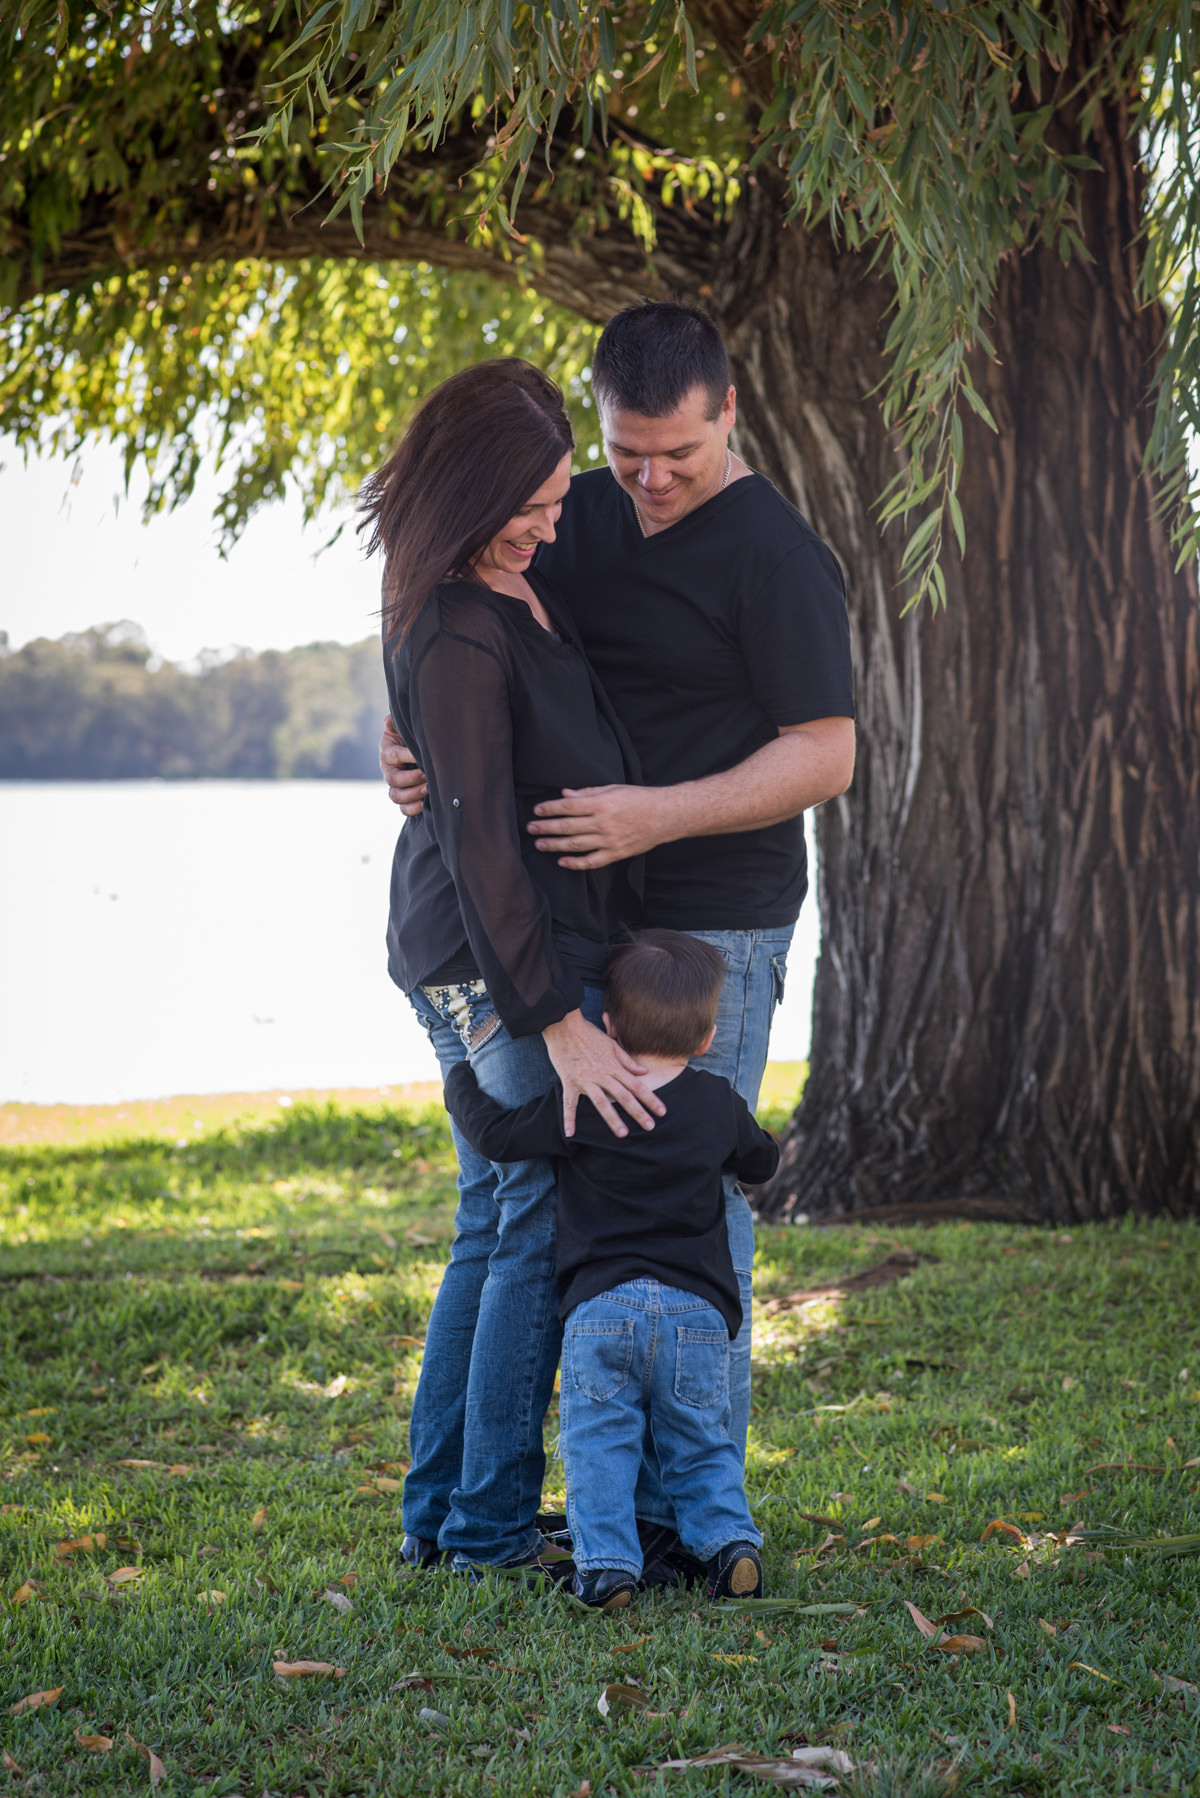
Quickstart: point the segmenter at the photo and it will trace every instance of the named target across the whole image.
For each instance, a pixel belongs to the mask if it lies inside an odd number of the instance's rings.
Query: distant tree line
[[[377,744],[386,701],[378,639],[348,646],[324,641],[286,651],[203,653],[190,668],[156,658],[138,626],[124,620],[53,639],[39,638],[14,651],[0,632],[0,779],[246,778],[376,778]]]

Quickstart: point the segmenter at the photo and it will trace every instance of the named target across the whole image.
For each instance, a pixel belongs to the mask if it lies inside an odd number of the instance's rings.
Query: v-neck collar
[[[735,489],[751,481],[757,481],[763,478],[752,469],[747,475],[720,490],[703,503],[660,531],[648,535],[642,530],[636,505],[628,493],[611,477],[617,493],[626,532],[632,537],[635,553],[642,553],[658,542],[669,539],[692,521],[713,516],[713,508],[724,509]]]

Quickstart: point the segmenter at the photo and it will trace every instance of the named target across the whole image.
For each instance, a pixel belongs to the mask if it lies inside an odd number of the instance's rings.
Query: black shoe
[[[627,1607],[632,1602],[639,1587],[636,1577],[621,1569],[597,1569],[585,1574],[576,1572],[571,1589],[575,1597],[590,1608],[608,1612]]]
[[[519,1579],[532,1590],[544,1590],[548,1584],[555,1585],[569,1584],[575,1577],[575,1565],[568,1551],[543,1542],[543,1546],[524,1560],[501,1564],[478,1562],[456,1556],[452,1564],[453,1573],[466,1577],[474,1585],[487,1575],[494,1574],[502,1577]]]
[[[748,1541],[735,1541],[726,1545],[708,1562],[707,1575],[709,1597],[714,1601],[726,1599],[748,1599],[761,1597],[763,1590],[762,1566],[758,1549]]]
[[[666,1526],[637,1520],[637,1529],[643,1556],[643,1568],[640,1584],[643,1589],[682,1587],[690,1588],[704,1580],[707,1572],[706,1564],[687,1551],[674,1530]]]
[[[445,1553],[439,1549],[437,1541],[406,1533],[401,1544],[401,1557],[403,1562],[415,1571],[428,1571],[442,1564],[446,1558]]]
[[[566,1516],[558,1513],[539,1513],[534,1520],[534,1524],[550,1546],[570,1553],[574,1547]]]

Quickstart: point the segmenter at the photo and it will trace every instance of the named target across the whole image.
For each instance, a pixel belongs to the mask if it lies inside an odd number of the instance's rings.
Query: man
[[[552,543],[542,543],[537,564],[572,610],[586,650],[641,759],[645,785],[572,790],[538,807],[529,831],[567,869],[584,869],[645,855],[644,926],[683,929],[718,947],[728,967],[715,1040],[702,1065],[727,1078],[754,1109],[765,1065],[771,1017],[782,993],[788,947],[807,885],[802,813],[848,788],[854,763],[853,686],[843,581],[837,560],[797,511],[728,449],[737,406],[725,348],[712,321],[690,307],[648,302],[617,313],[598,340],[592,376],[609,466],[575,476]],[[753,1227],[747,1200],[733,1185],[727,1207],[730,1244],[746,1317],[730,1365],[730,1435],[744,1452],[750,1401],[750,1315]],[[426,787],[388,721],[379,759],[394,802],[418,810]],[[637,1516],[648,1527],[646,1576],[658,1544],[670,1558],[671,1510],[649,1465],[638,1487]],[[579,1092],[564,1084],[568,1131]]]

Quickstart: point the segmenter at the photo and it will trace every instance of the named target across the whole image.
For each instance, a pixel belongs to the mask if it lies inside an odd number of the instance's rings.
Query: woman
[[[636,779],[624,736],[579,647],[569,616],[531,565],[539,541],[550,541],[569,481],[572,436],[557,387],[528,363],[504,358],[459,372],[425,400],[387,464],[363,487],[371,550],[383,549],[385,667],[393,719],[429,777],[426,807],[401,833],[393,866],[388,968],[426,1026],[443,1069],[469,1055],[483,1089],[508,1106],[546,1091],[556,1071],[568,1087],[588,1094],[621,1135],[614,1099],[645,1128],[662,1109],[635,1063],[598,1029],[604,950],[637,906],[625,867],[570,873],[539,852],[525,828],[536,804],[563,789]],[[405,1559],[417,1566],[450,1554],[456,1565],[535,1563],[544,1544],[535,1523],[544,1469],[541,1434],[561,1344],[553,1274],[555,1192],[550,1164],[535,1160],[498,1167],[484,1161],[455,1133],[460,1169],[455,1244],[430,1321],[410,1432],[413,1459],[404,1494]]]

